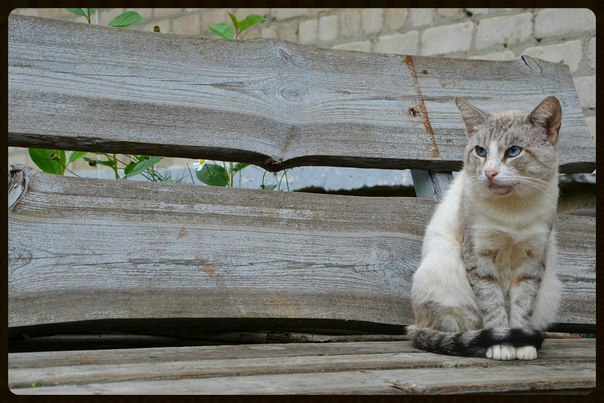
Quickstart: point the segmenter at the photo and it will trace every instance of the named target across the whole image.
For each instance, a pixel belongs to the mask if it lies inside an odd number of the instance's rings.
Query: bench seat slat
[[[561,172],[591,172],[595,167],[594,146],[567,66],[527,58],[508,61],[487,61],[429,57],[376,54],[312,48],[281,41],[225,41],[109,28],[20,16],[9,17],[9,98],[8,141],[10,146],[70,149],[249,162],[273,170],[302,165],[321,165],[384,168],[410,168],[446,171],[459,169],[466,140],[463,123],[452,97],[463,96],[488,111],[515,109],[532,110],[545,96],[556,95],[563,106]]]
[[[466,393],[489,392],[542,392],[550,390],[588,390],[595,386],[595,340],[583,339],[560,340],[546,339],[538,359],[530,362],[488,360],[484,358],[455,357],[426,353],[411,347],[409,342],[359,342],[316,344],[274,344],[268,345],[177,347],[121,350],[26,353],[13,353],[9,355],[9,385],[13,392],[27,394],[100,393],[221,394],[294,393]],[[32,380],[36,382],[37,388],[31,388]]]
[[[412,198],[369,198],[207,187],[64,177],[51,175],[23,167],[29,186],[9,212],[9,327],[21,327],[55,323],[110,319],[213,318],[280,318],[370,322],[398,326],[413,322],[409,301],[412,275],[419,263],[423,232],[436,204],[432,200]],[[564,299],[559,319],[561,323],[595,323],[595,218],[561,215],[558,220],[561,278],[565,280]]]

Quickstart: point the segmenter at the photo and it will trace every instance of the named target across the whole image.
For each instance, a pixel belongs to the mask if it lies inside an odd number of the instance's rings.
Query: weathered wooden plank
[[[126,350],[98,351],[29,353],[9,354],[9,385],[14,393],[23,394],[105,393],[214,394],[301,393],[464,393],[557,390],[591,388],[595,387],[595,340],[546,340],[539,359],[532,361],[496,361],[483,358],[451,357],[422,352],[411,347],[409,342],[362,343],[288,344],[265,346],[230,346]],[[257,354],[253,357],[237,357],[237,351]],[[24,361],[36,364],[31,369],[23,365]],[[127,359],[134,356],[140,359],[132,362]],[[76,353],[80,361],[74,363]],[[30,388],[33,381],[38,387]]]
[[[178,351],[177,347],[169,350],[181,358],[177,359],[172,355],[158,359],[153,349],[145,349],[145,355],[139,354],[145,360],[140,362],[120,361],[115,360],[111,365],[94,363],[88,363],[87,352],[79,352],[79,361],[75,366],[63,357],[63,365],[56,365],[56,358],[61,358],[61,353],[54,353],[55,364],[51,365],[37,353],[23,354],[39,358],[34,367],[23,367],[22,361],[20,368],[13,364],[13,354],[9,355],[9,385],[13,388],[29,387],[33,379],[40,386],[79,385],[103,382],[152,381],[189,378],[208,378],[284,374],[297,374],[323,372],[336,372],[416,368],[452,368],[485,367],[509,365],[544,365],[551,366],[565,363],[572,366],[582,362],[593,362],[595,358],[595,344],[592,340],[585,343],[558,343],[550,345],[546,342],[537,361],[527,364],[521,361],[509,363],[482,358],[446,356],[422,352],[411,347],[409,342],[396,343],[401,350],[409,350],[409,352],[398,351],[386,353],[373,346],[361,346],[365,349],[372,348],[371,352],[354,351],[357,343],[348,343],[351,354],[342,354],[340,349],[334,348],[335,354],[331,353],[332,344],[320,349],[314,349],[313,354],[299,355],[295,353],[296,344],[273,345],[274,350],[266,350],[264,355],[252,358],[235,357],[229,350],[227,357],[222,356],[212,359],[208,358],[205,353],[213,349],[193,349],[185,359]],[[290,353],[286,356],[278,349],[278,347]],[[106,356],[112,356],[112,352],[106,352]],[[280,352],[273,356],[272,351]],[[318,350],[327,351],[319,354]]]
[[[281,319],[307,319],[381,324],[399,326],[413,323],[409,300],[412,275],[419,263],[423,232],[435,205],[434,201],[412,198],[364,198],[344,196],[270,192],[250,190],[62,177],[23,168],[29,184],[21,198],[9,211],[9,327],[19,327],[58,323],[110,319],[210,318]],[[595,323],[595,217],[560,216],[557,225],[560,235],[560,270],[564,282],[564,305],[558,320],[563,323]]]
[[[595,324],[596,308],[596,296],[595,292],[596,274],[596,222],[595,217],[589,217],[560,214],[556,223],[557,237],[559,247],[558,260],[558,274],[563,283],[562,300],[559,310],[559,316],[565,318],[570,323],[590,323]]]
[[[432,209],[432,203],[413,199],[364,198],[224,189],[188,185],[160,186],[150,183],[123,182],[55,177],[32,171],[27,194],[12,208],[9,226],[11,327],[78,320],[120,318],[305,318],[372,321],[379,323],[400,323],[401,318],[410,319],[406,309],[411,275],[417,263],[424,225]],[[407,208],[415,211],[413,217],[404,217]]]
[[[489,111],[512,109],[531,109],[548,94],[559,97],[564,111],[561,130],[562,172],[591,172],[595,166],[594,149],[568,67],[526,57],[510,61],[487,61],[364,53],[312,48],[282,41],[224,41],[110,28],[12,15],[9,19],[9,145],[133,153],[152,155],[246,161],[274,170],[300,165],[332,165],[382,168],[419,168],[445,171],[458,169],[466,140],[463,124],[452,98],[460,95]]]
[[[62,395],[73,394],[151,394],[155,395],[168,394],[208,394],[213,395],[242,394],[456,394],[485,393],[562,391],[571,390],[577,393],[590,393],[595,386],[595,363],[583,363],[571,367],[563,365],[523,367],[503,370],[499,368],[473,368],[415,369],[298,374],[290,375],[285,374],[261,376],[189,379],[157,381],[120,382],[21,389],[17,388],[10,390],[16,394]],[[467,382],[478,378],[481,382]]]
[[[109,366],[124,363],[137,364],[185,361],[194,357],[198,360],[278,358],[286,359],[290,357],[356,355],[374,354],[423,353],[422,351],[414,348],[406,341],[372,341],[368,342],[292,343],[227,345],[209,346],[177,346],[148,348],[58,351],[24,352],[9,354],[9,367],[15,369],[20,369],[88,365]],[[547,338],[539,355],[540,359],[550,360],[575,358],[579,360],[587,359],[594,355],[594,339],[559,339]],[[443,359],[447,356],[433,355]],[[457,357],[464,360],[470,359]]]

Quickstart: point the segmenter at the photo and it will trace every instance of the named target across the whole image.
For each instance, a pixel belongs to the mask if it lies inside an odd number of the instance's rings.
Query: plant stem
[[[233,179],[234,175],[233,168],[233,163],[231,162],[229,162],[229,167],[228,174],[229,180],[228,187],[233,187]]]
[[[118,171],[117,161],[117,157],[115,153],[112,154],[113,163],[113,167],[116,179],[120,179]]]
[[[74,172],[68,168],[67,167],[68,164],[66,164],[64,165],[59,159],[55,160],[61,165],[63,169],[73,174],[74,176],[79,177],[81,177],[78,175]]]
[[[287,177],[287,169],[285,169],[279,181],[278,190],[281,190],[281,184],[284,178],[286,179],[286,183],[287,191],[290,191],[288,178]]]
[[[189,164],[185,164],[190,175],[191,176],[192,184],[195,184],[195,181],[189,166],[187,165]]]
[[[268,171],[265,170],[263,174],[261,184],[261,188],[264,189],[265,187],[265,177]]]

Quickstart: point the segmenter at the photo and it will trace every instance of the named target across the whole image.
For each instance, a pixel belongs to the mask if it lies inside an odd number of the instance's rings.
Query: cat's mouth
[[[509,185],[505,185],[497,184],[493,182],[489,182],[488,184],[488,188],[490,192],[496,195],[503,196],[508,194],[513,190],[513,186]]]

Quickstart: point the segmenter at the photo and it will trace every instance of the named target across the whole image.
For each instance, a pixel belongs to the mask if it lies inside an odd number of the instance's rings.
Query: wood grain
[[[9,385],[15,394],[123,393],[128,394],[181,394],[336,393],[340,394],[361,393],[399,394],[456,393],[563,390],[568,389],[589,389],[595,387],[595,340],[546,340],[537,360],[528,362],[516,361],[496,361],[483,358],[451,357],[422,352],[411,347],[409,342],[362,342],[315,344],[278,344],[267,346],[238,346],[178,347],[155,349],[24,353],[9,354]],[[37,388],[31,388],[32,380],[36,382]]]
[[[109,28],[20,16],[9,16],[9,90],[8,141],[10,146],[55,148],[225,160],[249,162],[273,170],[302,165],[329,165],[379,168],[415,168],[445,171],[458,169],[466,141],[463,124],[452,98],[459,95],[490,112],[512,109],[530,110],[549,94],[560,98],[563,114],[561,133],[561,172],[591,172],[595,167],[594,149],[568,67],[526,57],[509,61],[490,61],[364,53],[307,47],[283,41],[225,41]]]
[[[59,351],[23,352],[9,354],[9,368],[19,369],[87,365],[109,366],[122,363],[139,364],[150,362],[159,363],[173,361],[184,361],[193,357],[199,360],[279,358],[317,356],[359,355],[370,354],[424,353],[414,348],[406,341],[372,341],[360,342],[303,343],[255,344],[207,346],[174,346],[139,349],[135,348],[118,349]],[[546,338],[543,349],[539,353],[540,358],[551,360],[576,358],[578,360],[593,358],[593,339],[554,339]],[[433,355],[443,360],[458,360],[464,362],[470,358]],[[486,363],[495,364],[490,361],[482,361]]]
[[[29,185],[20,199],[9,212],[9,327],[107,319],[216,318],[247,319],[309,319],[335,321],[330,326],[353,321],[399,326],[413,323],[409,300],[412,275],[419,263],[423,232],[435,206],[435,201],[413,198],[379,198],[271,192],[266,191],[62,177],[46,174],[23,167]],[[560,216],[558,220],[561,277],[564,281],[564,304],[558,320],[563,323],[595,323],[595,217]]]

